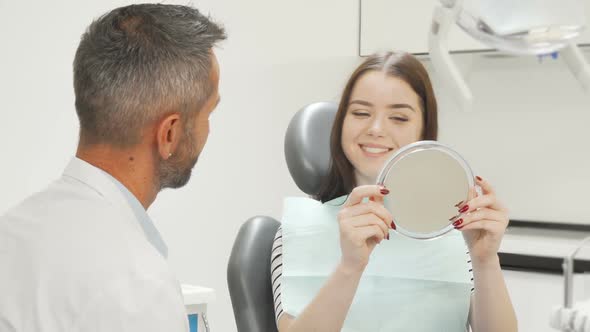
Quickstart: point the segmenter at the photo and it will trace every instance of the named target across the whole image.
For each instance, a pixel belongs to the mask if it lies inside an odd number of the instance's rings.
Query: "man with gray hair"
[[[60,178],[43,191],[30,197],[0,218],[0,331],[187,331],[188,323],[179,284],[166,262],[167,247],[145,211],[163,188],[177,188],[186,184],[209,133],[208,117],[219,102],[218,84],[219,68],[213,49],[218,42],[226,38],[224,29],[192,7],[160,4],[139,4],[115,9],[93,22],[82,37],[74,59],[75,105],[80,124],[80,134],[77,152]]]

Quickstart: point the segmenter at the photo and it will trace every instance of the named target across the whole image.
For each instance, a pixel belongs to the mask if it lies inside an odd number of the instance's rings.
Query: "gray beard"
[[[186,165],[186,161],[178,160],[165,160],[160,163],[159,172],[159,189],[162,190],[166,188],[176,189],[182,187],[186,185],[190,179],[192,172],[192,170],[198,159],[198,156],[195,160]]]
[[[190,179],[193,167],[196,165],[199,155],[197,149],[195,140],[190,135],[190,127],[185,130],[185,137],[180,144],[182,151],[180,151],[167,160],[161,160],[157,166],[158,172],[158,186],[160,191],[166,188],[176,189],[186,185]],[[194,160],[187,159],[189,158],[194,158]]]

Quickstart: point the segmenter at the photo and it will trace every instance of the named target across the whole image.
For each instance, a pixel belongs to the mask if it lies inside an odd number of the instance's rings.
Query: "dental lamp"
[[[473,103],[473,95],[449,53],[448,38],[450,28],[456,23],[461,29],[477,40],[510,54],[523,55],[545,55],[560,52],[569,69],[587,91],[590,91],[590,67],[575,42],[575,38],[584,30],[586,23],[583,0],[441,0],[435,8],[428,40],[430,58],[435,70],[448,84],[449,90],[461,109],[467,111],[471,110]]]

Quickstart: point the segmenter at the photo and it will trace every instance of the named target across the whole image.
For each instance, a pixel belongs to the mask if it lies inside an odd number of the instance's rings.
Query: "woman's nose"
[[[379,117],[374,117],[370,123],[369,126],[367,134],[374,136],[382,136],[383,132],[383,121],[384,120]]]

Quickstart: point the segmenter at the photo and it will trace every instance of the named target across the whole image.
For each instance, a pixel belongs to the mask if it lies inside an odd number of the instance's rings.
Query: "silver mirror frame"
[[[445,153],[453,158],[464,169],[469,188],[473,188],[475,184],[473,171],[469,165],[461,155],[447,145],[434,141],[425,140],[412,143],[401,148],[394,153],[385,164],[380,173],[377,179],[377,184],[382,185],[384,184],[391,169],[394,165],[410,155],[421,151],[436,150]],[[399,225],[396,225],[396,231],[401,234],[411,238],[423,240],[435,239],[444,235],[454,229],[451,221],[447,226],[437,231],[428,233],[421,233],[413,232]],[[394,218],[395,220],[395,215],[394,211],[390,211],[394,214]],[[393,188],[388,188],[391,190],[396,190]]]

